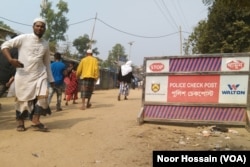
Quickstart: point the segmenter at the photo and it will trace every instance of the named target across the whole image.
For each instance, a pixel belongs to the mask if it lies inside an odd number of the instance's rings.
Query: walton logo
[[[244,62],[243,62],[240,60],[233,60],[227,63],[227,68],[231,70],[239,70],[243,68],[244,66]]]
[[[162,71],[164,68],[164,64],[160,63],[154,63],[150,65],[150,70],[153,71],[157,72],[158,71]]]
[[[228,84],[229,89],[232,90],[237,90],[237,88],[241,85],[238,84],[234,85],[236,84],[229,85],[231,84]]]
[[[225,95],[244,95],[245,93],[245,91],[239,90],[238,89],[240,85],[241,84],[230,84],[232,85],[228,84],[228,86],[229,90],[226,90],[222,91],[222,94]]]

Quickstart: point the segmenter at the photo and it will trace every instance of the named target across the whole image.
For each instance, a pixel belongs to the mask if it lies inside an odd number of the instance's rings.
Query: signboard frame
[[[144,80],[142,98],[142,107],[138,117],[138,123],[141,124],[145,122],[187,123],[210,124],[237,125],[249,126],[249,117],[250,115],[249,110],[250,100],[249,95],[250,89],[249,85],[250,53],[231,53],[229,54],[205,54],[185,56],[171,56],[149,57],[144,57]],[[170,95],[172,95],[180,96],[177,98]]]

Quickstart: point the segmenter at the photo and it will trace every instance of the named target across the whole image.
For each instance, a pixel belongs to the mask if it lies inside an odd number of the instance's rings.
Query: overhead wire
[[[14,21],[8,19],[0,16],[0,18],[1,18],[10,22],[22,25],[27,26],[32,26],[27,24],[26,24]]]
[[[171,1],[172,5],[173,4],[176,14],[178,15],[179,25],[182,29],[186,29],[187,31],[188,27],[187,25],[186,27],[187,23],[186,25],[186,20],[184,16],[183,11],[181,8],[180,4],[178,2],[180,1]]]
[[[98,21],[110,28],[119,32],[132,36],[140,38],[162,38],[166,37],[176,34],[180,33],[178,31],[171,33],[163,35],[155,36],[149,36],[139,35],[127,32],[120,29],[114,27],[109,24],[98,18],[91,18],[77,22],[69,24],[69,26],[71,26],[79,24],[92,20],[96,19]],[[4,17],[2,17],[0,16],[3,20],[6,20],[10,22],[26,26],[33,26],[31,25],[22,23],[11,20]],[[187,31],[186,33],[188,33]]]
[[[179,0],[177,2],[177,4],[174,3],[177,1],[173,1],[171,0],[171,2],[173,5],[180,19],[180,23],[178,26],[178,20],[174,19],[174,18],[171,12],[168,7],[169,6],[166,2],[166,0],[165,1],[163,0],[159,0],[161,5],[160,7],[159,3],[156,1],[158,0],[154,0],[155,3],[159,9],[170,25],[174,27],[174,29],[180,30],[179,29],[179,27],[183,25],[186,30],[188,30],[188,27],[191,27],[187,25],[189,24],[186,24],[187,21],[183,12],[183,8],[182,10]],[[165,13],[168,13],[168,17],[167,17]],[[169,22],[169,17],[172,20],[170,21]],[[182,32],[187,33],[187,32],[182,31]],[[165,10],[162,10],[163,9]]]
[[[188,26],[189,28],[190,26],[186,18],[184,13],[183,12],[182,6],[181,5],[179,1],[180,0],[175,1],[177,2],[177,5],[180,10],[181,16],[182,19],[183,17],[182,23],[185,23],[183,24],[185,28],[186,29],[188,30]]]
[[[95,19],[96,18],[90,18],[88,19],[74,23],[68,25],[70,26],[82,23]]]
[[[179,32],[176,32],[164,35],[156,36],[146,36],[138,35],[126,32],[118,29],[106,23],[100,19],[98,18],[97,20],[101,22],[107,26],[115,30],[126,34],[129,35],[142,38],[161,38],[176,34],[177,33]]]
[[[175,25],[178,31],[179,27],[172,15],[170,11],[169,11],[167,6],[164,0],[161,0],[162,3],[164,7],[169,15],[169,16],[171,19],[174,25]]]
[[[169,23],[172,26],[173,29],[176,29],[176,27],[171,22],[168,18],[167,16],[162,9],[159,4],[156,0],[154,0],[154,2],[160,11],[165,19],[166,19],[167,23]],[[178,27],[178,26],[177,27]],[[178,29],[178,28],[177,29]]]

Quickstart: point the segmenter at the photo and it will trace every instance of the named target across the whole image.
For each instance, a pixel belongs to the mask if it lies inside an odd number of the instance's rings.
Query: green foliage
[[[127,57],[127,55],[125,55],[125,48],[120,44],[116,44],[112,49],[112,51],[109,51],[109,54],[107,60],[104,61],[103,66],[104,67],[108,67],[113,69],[117,69],[117,68],[119,65],[119,59],[121,56],[125,57],[123,56]]]
[[[184,52],[186,55],[191,54],[198,54],[202,53],[199,51],[203,50],[206,50],[206,43],[205,38],[207,35],[207,21],[205,20],[203,20],[199,22],[197,28],[196,26],[194,30],[184,44]],[[207,51],[203,51],[205,52]]]
[[[56,47],[58,41],[64,41],[66,40],[65,35],[64,35],[68,28],[68,20],[65,16],[68,12],[68,8],[67,3],[62,0],[60,0],[56,6],[58,8],[58,12],[55,12],[52,8],[52,2],[48,2],[47,1],[46,6],[41,6],[42,11],[41,12],[41,16],[45,18],[46,20],[47,25],[47,29],[44,35],[44,38],[48,40],[51,44],[52,47]],[[57,49],[55,48],[51,48],[52,51]]]
[[[86,34],[83,35],[85,36],[80,36],[76,39],[73,41],[73,46],[75,47],[79,54],[84,55],[85,55],[88,48],[88,44],[90,41],[89,36]]]
[[[92,41],[89,39],[89,35],[85,34],[83,35],[85,36],[81,36],[76,39],[73,41],[73,45],[81,56],[79,57],[84,57],[82,56],[86,55],[86,51],[90,48],[90,41],[91,43],[91,47],[93,43],[94,45],[96,42],[97,41],[93,40]],[[95,55],[99,55],[98,49],[96,48],[92,48],[93,52]]]
[[[236,1],[232,0],[228,1],[220,0],[214,0],[213,3],[209,9],[209,13],[208,18],[206,21],[199,22],[198,26],[194,30],[194,31],[189,37],[185,44],[185,48],[184,49],[186,54],[189,54],[191,49],[193,54],[200,53],[228,53],[245,52],[249,52],[250,47],[250,14],[249,7],[250,3],[245,3],[245,1]],[[239,2],[242,2],[241,6],[248,4],[248,6],[240,7]]]
[[[224,4],[228,6],[232,6],[233,5],[238,8],[250,8],[250,1],[248,0],[218,0],[220,1]],[[202,0],[202,1],[205,5],[210,6],[214,3],[215,3],[216,0]]]

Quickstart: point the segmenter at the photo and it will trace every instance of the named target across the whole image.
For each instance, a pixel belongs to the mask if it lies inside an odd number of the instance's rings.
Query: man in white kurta
[[[15,38],[5,42],[2,44],[1,48],[4,54],[10,63],[17,68],[14,81],[15,87],[15,95],[17,100],[16,107],[16,117],[18,121],[17,131],[25,131],[24,121],[29,115],[34,125],[32,126],[44,131],[45,127],[40,121],[40,115],[52,114],[47,101],[48,93],[48,82],[53,83],[54,81],[51,71],[50,66],[50,60],[49,47],[47,41],[41,38],[46,30],[46,24],[44,19],[38,18],[34,20],[33,27],[33,33],[29,34],[24,34],[20,35]],[[9,57],[9,50],[14,47],[19,49],[18,50],[19,55],[18,60],[13,58]]]

